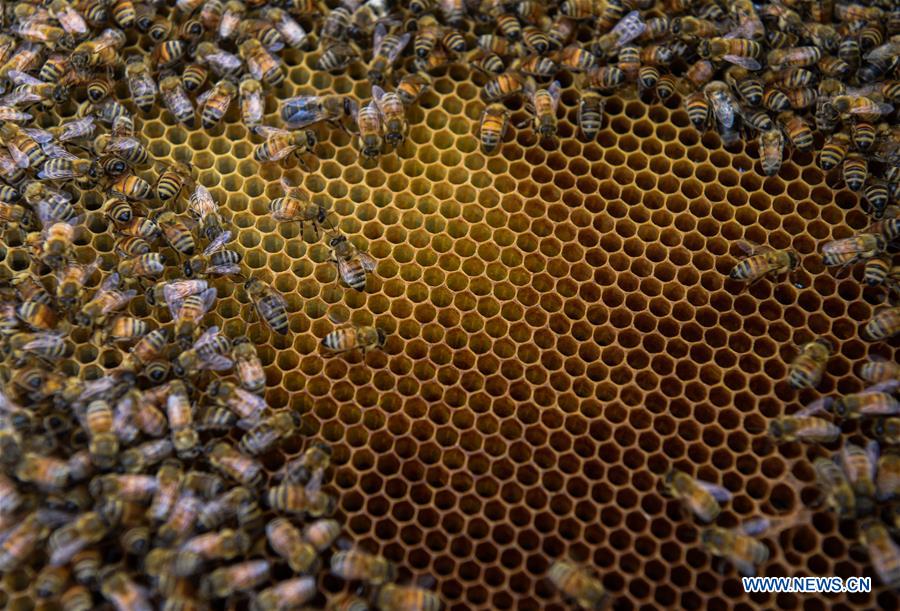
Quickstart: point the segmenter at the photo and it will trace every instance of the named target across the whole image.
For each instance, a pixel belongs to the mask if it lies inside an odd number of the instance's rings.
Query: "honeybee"
[[[573,601],[579,606],[586,609],[602,609],[607,607],[610,601],[609,596],[602,584],[601,580],[587,568],[566,560],[556,559],[548,570],[548,579],[561,593],[564,599]]]
[[[241,72],[243,68],[243,63],[239,57],[220,48],[213,43],[204,41],[199,43],[194,52],[194,57],[195,61],[202,65],[207,66],[219,77],[237,77]],[[260,78],[253,76],[258,80]]]
[[[372,89],[374,101],[383,119],[383,125],[385,133],[384,140],[390,145],[395,148],[401,144],[405,139],[408,128],[403,102],[396,92],[385,92],[377,85],[373,85]]]
[[[731,495],[729,491],[717,485],[695,479],[686,473],[673,469],[667,473],[664,479],[664,486],[666,493],[683,503],[696,517],[705,522],[710,522],[715,520],[721,510],[719,504],[731,500]]]
[[[396,86],[396,93],[405,105],[410,106],[415,103],[430,86],[431,82],[427,75],[416,73],[406,74],[399,80]],[[354,111],[351,115],[356,115]]]
[[[174,73],[167,76],[163,77],[159,84],[159,89],[162,98],[167,108],[177,120],[189,128],[193,128],[195,123],[195,115],[194,108],[184,89],[181,80]]]
[[[712,81],[705,86],[703,91],[709,102],[714,115],[721,126],[729,129],[734,127],[738,105],[727,84],[721,81]]]
[[[261,15],[272,23],[288,45],[295,49],[302,50],[306,50],[310,47],[308,35],[304,28],[293,18],[289,12],[278,8],[268,7],[262,10]]]
[[[769,550],[764,544],[736,530],[717,527],[709,527],[702,530],[700,536],[701,542],[705,549],[715,556],[720,556],[730,561],[743,576],[752,576],[756,574],[756,567],[766,562],[769,557]]]
[[[360,580],[372,586],[378,586],[394,580],[397,575],[397,569],[395,564],[380,555],[370,554],[361,550],[355,549],[336,552],[331,559],[331,572],[344,580],[353,581]]]
[[[276,475],[290,482],[305,485],[308,490],[318,490],[321,486],[330,463],[332,452],[330,447],[320,442],[313,442],[300,457],[285,464]]]
[[[193,532],[200,510],[203,505],[203,500],[191,491],[183,491],[178,497],[173,506],[165,523],[160,526],[157,532],[158,538],[164,546],[170,546],[184,540]]]
[[[134,341],[145,335],[150,331],[149,321],[123,315],[118,316],[109,323],[106,328],[98,333],[97,338],[104,342],[123,343],[129,343]]]
[[[124,32],[114,28],[106,28],[96,38],[80,43],[73,51],[71,55],[71,64],[81,70],[100,67],[117,67],[122,64],[118,52],[127,42]]]
[[[302,535],[304,541],[310,544],[320,553],[331,547],[340,535],[341,531],[341,526],[338,521],[331,519],[318,519],[306,525],[303,530]]]
[[[341,42],[337,42],[328,45],[325,49],[315,65],[316,69],[332,73],[332,74],[340,72],[356,61],[359,57],[357,51],[348,44]]]
[[[80,223],[81,217],[77,217],[68,221],[51,222],[45,216],[42,207],[38,207],[38,214],[44,224],[45,228],[40,235],[42,242],[35,245],[40,248],[37,254],[42,262],[53,269],[59,269],[71,260],[73,256],[73,241],[75,233],[75,226]]]
[[[868,162],[866,157],[858,153],[849,153],[845,159],[842,168],[842,176],[847,187],[852,191],[860,191],[864,187],[868,174]]]
[[[777,442],[803,441],[808,442],[828,443],[837,440],[841,433],[840,427],[823,419],[811,416],[804,417],[784,416],[771,421],[768,428],[769,436]]]
[[[387,611],[402,611],[406,610],[423,611],[439,611],[443,605],[437,594],[426,589],[414,586],[405,586],[389,583],[380,588],[376,597],[376,604],[378,608]]]
[[[171,440],[177,454],[182,458],[192,458],[200,452],[198,435],[194,427],[193,412],[192,406],[185,384],[179,380],[172,380],[168,385],[168,393],[166,397],[166,412],[169,428],[171,432]]]
[[[157,86],[145,57],[141,56],[132,56],[126,60],[126,66],[125,71],[126,79],[132,99],[137,107],[145,113],[150,112],[155,102],[157,93]]]
[[[729,274],[730,279],[741,281],[747,281],[751,284],[767,276],[773,278],[785,273],[790,273],[797,269],[800,263],[799,255],[792,249],[776,250],[766,246],[756,244],[743,240],[739,240],[738,245],[748,256],[734,267]]]
[[[198,92],[206,83],[209,77],[209,72],[206,67],[196,63],[192,63],[184,67],[181,76],[182,85],[187,93],[194,94]]]
[[[348,352],[358,349],[364,354],[375,348],[383,348],[388,337],[384,330],[375,326],[366,325],[360,326],[340,320],[336,313],[330,311],[329,318],[340,326],[325,336],[321,342],[321,346],[326,353],[337,354]]]
[[[263,412],[268,408],[264,399],[241,388],[230,382],[215,380],[206,388],[207,395],[218,403],[226,407],[239,417],[238,426],[244,429],[248,429],[260,422]]]
[[[285,518],[276,518],[267,524],[266,533],[269,544],[278,555],[285,559],[290,567],[295,573],[302,574],[308,573],[315,569],[317,558],[317,549],[304,541],[300,531]]]
[[[200,184],[197,184],[189,199],[188,206],[188,211],[190,215],[200,223],[201,232],[208,240],[215,241],[225,233],[222,227],[223,222],[218,211],[218,205],[207,188]]]
[[[595,139],[602,125],[603,115],[605,104],[603,98],[596,93],[586,92],[581,94],[579,103],[578,114],[578,122],[579,128],[584,138],[590,141]]]
[[[773,50],[768,53],[767,60],[770,67],[777,70],[782,68],[793,67],[807,67],[815,65],[822,58],[822,50],[814,46],[808,46],[804,47],[795,47]]]
[[[238,0],[229,0],[225,5],[218,26],[218,36],[220,40],[227,40],[234,36],[238,29],[239,25],[243,20],[246,12],[246,5]]]
[[[261,125],[264,113],[264,104],[262,92],[262,86],[258,80],[249,75],[244,75],[241,79],[239,85],[239,102],[242,120],[247,129],[253,131]]]
[[[585,72],[596,71],[599,67],[597,58],[593,54],[577,45],[574,45],[565,47],[558,52],[555,58],[559,65],[564,67],[573,72]],[[599,83],[602,81],[618,81],[617,75],[613,72],[602,73],[597,71],[597,76],[593,79]],[[612,83],[605,87],[614,88],[618,83]],[[624,72],[621,77],[624,79]]]
[[[28,131],[11,122],[7,122],[0,126],[0,143],[4,144],[15,163],[20,168],[39,167],[48,160],[48,156],[44,151],[39,140],[45,142],[50,140],[33,131]],[[65,161],[77,160],[78,158],[73,155],[66,154]],[[70,178],[72,176],[63,176],[55,177],[45,176],[41,178],[54,179]],[[51,161],[62,161],[57,158]]]
[[[368,67],[368,79],[374,85],[382,85],[388,73],[413,36],[408,32],[401,35],[389,34],[384,24],[380,22],[375,28],[373,40],[373,57]]]
[[[777,174],[781,168],[784,143],[784,138],[781,130],[776,128],[760,133],[759,138],[760,162],[764,173],[768,176],[773,176]]]
[[[0,200],[0,224],[7,227],[20,227],[26,231],[32,231],[37,229],[33,213],[28,209],[20,205],[7,203]]]
[[[228,275],[240,273],[242,256],[239,252],[224,248],[225,243],[231,238],[231,231],[225,231],[217,236],[205,249],[202,253],[185,262],[183,270],[186,277],[192,277],[199,274],[210,275]]]
[[[873,440],[864,448],[851,443],[845,443],[840,452],[840,462],[845,475],[857,499],[857,505],[870,503],[875,494],[875,475],[879,454],[879,447],[877,442]]]
[[[113,155],[126,161],[133,166],[144,166],[148,165],[149,159],[149,153],[140,140],[130,136],[113,136],[104,134],[97,137],[93,143],[93,147],[95,154],[99,156],[106,155]]]
[[[376,159],[380,155],[383,146],[381,114],[375,102],[373,101],[366,106],[358,110],[356,120],[359,133],[357,140],[360,155],[364,160],[371,161]]]
[[[285,76],[283,68],[279,60],[275,59],[265,48],[260,41],[254,38],[249,38],[240,44],[239,49],[240,56],[246,63],[250,74],[256,79],[264,82],[270,86],[275,87],[282,83]]]
[[[237,88],[230,80],[222,79],[216,83],[213,87],[198,98],[198,107],[201,113],[201,125],[206,129],[211,129],[220,122],[229,108],[233,99],[237,96]]]
[[[876,310],[872,318],[865,326],[865,334],[868,339],[875,341],[892,337],[900,333],[900,306],[895,307],[885,307]]]
[[[758,59],[762,53],[762,47],[758,42],[743,38],[731,38],[716,37],[708,39],[704,39],[699,42],[697,50],[701,58],[708,59],[715,61],[722,60],[729,62],[750,70],[758,70],[762,67]]]
[[[71,471],[67,462],[57,458],[37,454],[29,452],[24,452],[15,467],[14,476],[21,481],[33,484],[39,489],[49,492],[57,492],[68,486],[71,478]],[[3,451],[7,452],[11,449],[8,445],[4,444]]]
[[[66,357],[71,351],[71,347],[62,334],[46,330],[55,325],[55,318],[51,311],[46,310],[47,306],[33,302],[25,302],[30,306],[21,305],[17,310],[17,316],[32,328],[39,329],[37,333],[17,333],[10,338],[9,346],[13,356],[17,360],[21,361],[26,355],[38,358],[48,362],[57,360]],[[35,305],[42,306],[41,310],[28,316],[29,312]]]
[[[120,461],[126,472],[135,473],[145,470],[146,468],[159,463],[168,458],[174,453],[174,445],[167,439],[161,439],[157,440],[151,440],[125,450],[120,457]]]
[[[178,162],[167,164],[166,170],[160,174],[155,187],[156,194],[159,199],[164,202],[177,198],[185,186],[192,183],[192,170],[189,164]]]
[[[530,99],[530,109],[534,116],[534,128],[543,138],[550,138],[555,137],[557,130],[557,112],[561,91],[559,81],[554,81],[548,89],[536,89],[533,79],[529,79],[524,90]]]
[[[144,278],[153,279],[157,278],[162,275],[165,270],[165,259],[163,254],[152,252],[144,255],[140,255],[122,260],[117,267],[117,273],[121,276],[133,279],[140,279]]]
[[[131,299],[137,295],[137,291],[133,290],[121,291],[117,289],[120,281],[120,273],[113,273],[102,282],[100,287],[90,300],[82,306],[80,310],[74,314],[76,324],[83,326],[88,326],[95,323],[102,324],[107,316],[114,311],[122,308],[129,303]]]
[[[198,517],[198,521],[201,527],[206,530],[213,530],[232,516],[237,515],[243,508],[255,504],[253,493],[246,488],[237,486],[223,493],[204,505]]]
[[[6,79],[12,71],[16,71],[25,72],[35,67],[39,63],[43,47],[39,44],[27,41],[24,41],[16,47],[14,52],[8,58],[0,67],[0,78]]]
[[[294,514],[307,514],[315,518],[331,515],[336,508],[336,499],[320,490],[312,490],[308,487],[290,484],[282,484],[267,490],[266,497],[268,505],[274,510]]]
[[[860,367],[859,374],[863,379],[872,383],[878,383],[891,380],[896,380],[900,379],[900,364],[888,360],[881,357],[870,356],[868,361]]]
[[[186,350],[191,344],[198,325],[205,315],[210,309],[216,298],[216,290],[211,287],[198,294],[194,294],[181,299],[176,298],[169,305],[174,314],[175,332],[176,341]]]
[[[180,377],[190,377],[202,370],[208,370],[219,371],[231,368],[233,364],[231,360],[225,356],[231,349],[231,344],[227,337],[219,334],[219,329],[216,325],[205,330],[197,340],[188,349],[181,351],[173,363],[173,372]],[[176,299],[173,305],[169,306],[178,314],[184,308],[182,304],[188,300],[199,303],[201,307],[206,307],[206,304],[215,299],[215,295],[210,293],[215,288],[210,288],[198,294],[187,296],[184,301]],[[172,317],[177,317],[176,313]]]
[[[231,355],[240,384],[244,389],[257,394],[264,389],[266,380],[265,372],[256,350],[254,346],[246,336],[242,336],[233,340],[233,347]]]
[[[866,546],[872,566],[882,583],[891,588],[900,587],[900,548],[892,539],[884,523],[875,519],[867,519],[860,526],[862,543]]]
[[[50,598],[55,598],[61,595],[65,589],[71,576],[71,570],[69,566],[58,567],[45,565],[35,577],[35,593],[38,597],[43,599]]]
[[[874,179],[870,179],[866,184],[863,192],[865,198],[869,205],[873,218],[878,219],[883,218],[891,198],[888,185],[882,181]]]
[[[0,545],[0,570],[6,572],[14,570],[26,562],[33,552],[46,538],[48,533],[46,527],[40,523],[37,512],[32,512],[25,518],[9,528],[5,533],[4,539]]]
[[[819,165],[822,169],[829,170],[841,164],[846,156],[850,145],[850,138],[845,132],[837,132],[828,139],[820,151],[818,157]]]
[[[89,451],[93,463],[103,470],[115,465],[119,449],[118,439],[113,432],[113,413],[108,403],[104,401],[93,401],[87,407],[84,417],[85,428],[90,438]]]
[[[841,265],[841,269],[858,261],[876,256],[884,252],[887,244],[882,235],[862,233],[851,237],[839,239],[828,242],[822,246],[823,263],[828,266]]]
[[[328,244],[331,254],[331,258],[337,268],[341,280],[351,288],[361,291],[365,289],[367,273],[374,271],[377,265],[374,259],[367,253],[361,250],[350,242],[347,237],[339,232],[335,232],[329,237]]]
[[[301,163],[305,164],[301,156],[307,153],[313,153],[316,145],[316,139],[315,132],[311,130],[299,130],[291,131],[262,125],[257,128],[257,133],[265,137],[265,141],[257,145],[254,151],[254,158],[260,163],[280,161],[292,153],[296,156]]]
[[[260,455],[273,448],[278,442],[292,434],[300,424],[299,416],[293,412],[278,412],[266,418],[248,430],[240,440],[239,447],[244,453],[252,455]]]
[[[314,598],[318,591],[315,577],[307,576],[293,578],[279,582],[272,586],[263,590],[256,595],[252,608],[256,611],[275,611],[285,608],[297,608]]]
[[[149,519],[159,523],[166,521],[179,497],[184,475],[179,462],[172,460],[165,460],[157,471],[155,478],[156,488],[152,501],[146,515]]]
[[[249,488],[255,488],[261,483],[263,475],[262,466],[256,461],[242,454],[225,442],[216,442],[208,452],[208,460],[212,466],[226,476]]]
[[[247,295],[253,302],[259,316],[273,332],[283,335],[288,333],[287,304],[283,296],[275,289],[256,278],[249,278],[244,286]]]
[[[820,338],[801,347],[798,354],[791,363],[788,374],[788,380],[791,386],[796,389],[809,388],[816,388],[820,382],[832,350],[832,345],[828,340]]]
[[[882,454],[878,462],[877,468],[876,485],[876,498],[880,501],[889,500],[900,496],[900,454],[892,452]]]
[[[62,28],[51,25],[48,21],[44,21],[40,16],[36,15],[22,19],[11,27],[10,31],[23,41],[42,44],[51,50],[58,48],[71,49],[75,46],[74,37]]]
[[[875,101],[862,95],[854,95],[846,94],[833,97],[830,101],[831,106],[839,113],[843,115],[867,115],[876,116],[889,114],[894,110],[891,104]]]

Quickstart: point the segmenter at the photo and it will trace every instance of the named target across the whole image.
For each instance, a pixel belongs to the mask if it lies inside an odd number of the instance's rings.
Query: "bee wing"
[[[795,417],[802,417],[815,415],[825,413],[833,402],[834,400],[829,397],[823,397],[812,402],[794,414]]]
[[[551,98],[553,109],[555,113],[558,107],[561,95],[561,86],[559,81],[554,81],[547,90]]]
[[[274,136],[290,135],[291,132],[282,128],[264,125],[260,125],[256,127],[257,133],[262,136],[268,139]]]
[[[204,270],[206,274],[219,275],[229,275],[238,274],[241,272],[241,268],[239,264],[233,263],[235,264],[227,264],[210,266]]]
[[[16,167],[23,169],[27,169],[30,165],[30,160],[27,155],[23,152],[14,144],[10,142],[11,143],[7,143],[7,150],[9,151],[10,155],[15,163]]]
[[[112,311],[121,308],[137,295],[137,291],[133,289],[126,291],[115,291],[116,299],[112,300],[102,308],[102,313],[107,314]]]
[[[742,20],[734,29],[723,35],[723,38],[751,38],[755,32],[756,28],[756,19],[748,19],[746,20]]]
[[[219,327],[215,325],[214,326],[207,328],[193,344],[192,349],[199,350],[208,344],[212,342],[215,337],[219,334]]]
[[[646,30],[646,25],[641,18],[640,13],[636,10],[630,12],[621,19],[611,31],[617,36],[617,44],[621,46],[625,45],[639,36]]]
[[[731,493],[725,488],[709,482],[699,480],[695,480],[697,485],[712,495],[718,502],[722,503],[730,501],[732,497]]]
[[[52,142],[53,138],[52,133],[40,128],[23,128],[22,131],[39,144],[46,144]]]
[[[214,302],[217,297],[217,292],[215,288],[209,288],[201,293],[202,301],[203,299],[202,310],[203,314],[209,311]]]
[[[62,129],[58,137],[59,141],[64,141],[89,136],[94,132],[94,116],[87,116],[64,124]]]
[[[874,481],[876,476],[877,466],[880,454],[880,446],[876,440],[870,440],[865,447],[865,451],[870,469],[870,478]]]
[[[24,90],[18,90],[5,95],[0,100],[0,104],[7,106],[14,107],[20,104],[40,101],[42,97],[30,91]]]
[[[52,349],[59,346],[65,341],[62,335],[57,335],[49,333],[45,333],[31,340],[24,345],[22,349],[29,350],[41,350]]]
[[[384,38],[387,34],[387,30],[384,23],[378,23],[374,31],[373,38],[373,54],[376,55],[379,53],[382,42]]]
[[[350,311],[345,305],[335,305],[328,310],[328,318],[334,323],[340,325],[347,323],[350,318]]]
[[[107,152],[113,153],[114,152],[126,152],[141,148],[143,146],[140,140],[129,136],[119,137],[112,138],[107,146]]]
[[[749,57],[734,55],[724,55],[723,59],[731,63],[745,68],[751,71],[757,71],[762,69],[762,65],[757,59]]]
[[[407,46],[412,37],[411,32],[407,32],[399,38],[397,43],[390,51],[387,56],[389,63],[393,64]]]
[[[214,354],[204,355],[201,357],[202,369],[205,369],[215,371],[221,371],[229,369],[233,367],[233,361],[229,358],[219,354],[213,353]]]
[[[7,73],[9,77],[15,85],[22,85],[41,86],[46,84],[45,82],[26,73],[16,70],[11,70]]]
[[[771,252],[771,248],[765,245],[760,245],[747,240],[738,240],[737,245],[747,254],[752,256],[752,255]]]
[[[78,397],[78,401],[88,401],[105,393],[112,388],[118,383],[118,379],[114,376],[104,376],[104,377],[85,382],[82,393]]]
[[[360,261],[363,267],[367,271],[372,272],[377,268],[377,263],[371,256],[366,253],[360,253],[359,256]]]
[[[120,116],[113,121],[111,132],[111,136],[116,137],[129,137],[134,135],[134,125],[132,119]]]
[[[66,210],[61,206],[52,206],[50,201],[43,200],[37,203],[36,212],[38,217],[44,227],[51,225],[64,219]]]
[[[211,242],[203,252],[203,256],[208,256],[222,249],[222,248],[231,238],[232,232],[229,230],[221,233]]]
[[[374,100],[380,111],[382,107],[382,100],[385,94],[384,90],[378,85],[372,85],[372,95]]]
[[[80,158],[71,153],[61,146],[53,142],[48,142],[41,145],[44,153],[51,159],[67,159],[71,161],[74,161]]]
[[[215,64],[224,72],[231,72],[240,69],[242,65],[240,58],[228,52],[220,51],[207,55],[206,58],[209,62]]]
[[[868,100],[867,103],[855,106],[849,110],[850,114],[890,114],[893,110],[893,106],[890,104],[878,102],[872,100]]]
[[[198,96],[196,100],[198,108],[203,107],[208,99],[210,98],[214,91],[213,89],[209,89]]]
[[[31,114],[25,112],[19,111],[13,106],[4,105],[0,102],[0,120],[6,121],[19,122],[29,121],[33,118]]]
[[[100,287],[100,291],[110,291],[116,289],[119,285],[121,280],[120,276],[118,272],[112,272],[108,277],[103,280]]]
[[[772,524],[769,518],[763,517],[752,518],[743,523],[740,528],[743,533],[749,536],[758,536],[763,534],[769,530]]]
[[[878,393],[894,393],[900,386],[900,380],[888,380],[876,384],[867,388],[859,394]]]

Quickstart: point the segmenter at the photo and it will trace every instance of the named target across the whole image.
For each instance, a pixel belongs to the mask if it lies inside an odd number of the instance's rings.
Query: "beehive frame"
[[[827,450],[791,443],[777,448],[765,440],[766,421],[817,395],[792,391],[784,380],[793,345],[824,335],[837,347],[819,392],[853,392],[863,387],[853,368],[869,354],[897,359],[897,341],[869,344],[858,334],[883,292],[861,287],[860,270],[835,278],[815,254],[823,241],[847,236],[869,223],[855,196],[815,165],[812,154],[795,152],[774,178],[760,175],[755,141],[725,149],[717,133],[694,131],[677,95],[663,103],[624,91],[607,99],[605,124],[596,141],[586,142],[576,134],[577,86],[564,74],[558,142],[538,142],[530,129],[511,129],[496,156],[481,154],[476,133],[484,78],[458,63],[434,72],[432,89],[409,111],[409,142],[365,169],[348,133],[319,126],[316,168],[311,173],[254,162],[253,142],[234,108],[213,131],[187,130],[158,107],[137,121],[154,157],[193,162],[199,179],[220,202],[248,270],[284,293],[290,306],[290,335],[273,336],[256,319],[252,305],[234,282],[219,278],[217,310],[207,318],[231,336],[250,334],[267,369],[267,404],[303,411],[304,434],[334,443],[332,491],[338,494],[349,538],[400,563],[405,577],[433,575],[448,609],[560,609],[566,606],[543,578],[552,559],[566,555],[594,565],[624,608],[896,608],[898,595],[877,585],[875,593],[818,597],[743,593],[733,568],[722,573],[699,547],[697,526],[657,490],[658,477],[673,465],[725,486],[735,494],[720,523],[734,524],[757,515],[785,514],[802,507],[815,480],[809,461]],[[330,201],[341,230],[379,261],[364,293],[339,287],[324,242],[268,217],[267,201],[280,195],[283,174]],[[764,571],[767,575],[871,575],[865,556],[854,553],[855,527],[818,512],[811,523],[781,536]],[[741,238],[781,248],[792,246],[802,255],[806,288],[765,280],[747,289],[726,279]],[[319,52],[284,52],[288,77],[275,96],[333,92],[365,99],[371,96],[362,65],[336,77],[313,69]],[[359,357],[323,359],[316,345],[334,327],[325,314],[337,303],[349,307],[357,324],[375,322],[391,334],[384,350]],[[91,261],[97,252],[109,270],[116,260],[100,194],[87,191],[81,201],[89,216],[76,241],[79,261]],[[61,365],[63,372],[95,377],[120,365],[122,353],[75,332],[75,355]],[[32,568],[5,575],[0,601],[7,609],[32,609]],[[3,272],[18,272],[29,264],[24,245],[11,241],[2,261]],[[167,311],[150,308],[140,296],[129,305],[130,314],[168,322]],[[302,449],[299,441],[263,459],[271,472]],[[276,98],[267,97],[265,123],[278,124]],[[59,117],[73,117],[78,100],[60,108]],[[327,577],[322,589],[337,592],[344,583]],[[515,123],[528,115],[513,101]]]

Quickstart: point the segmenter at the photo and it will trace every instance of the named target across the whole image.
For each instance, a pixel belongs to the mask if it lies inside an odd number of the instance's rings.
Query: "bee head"
[[[172,365],[172,370],[177,376],[182,377],[185,373],[185,369],[180,360],[176,360]],[[216,384],[215,380],[210,385]],[[212,394],[214,393],[209,393]]]
[[[789,263],[790,269],[795,269],[800,264],[800,260],[799,256],[797,252],[793,250],[788,250]]]
[[[815,342],[821,345],[829,352],[833,351],[833,345],[828,339],[824,338],[818,338]]]
[[[376,331],[378,342],[379,347],[383,347],[386,343],[387,335],[385,331],[381,328],[377,328]]]
[[[156,361],[145,367],[145,374],[150,381],[154,383],[160,383],[165,380],[171,368],[168,362],[162,361]]]
[[[769,435],[775,439],[780,439],[784,434],[784,429],[782,423],[774,419],[769,426]]]
[[[193,277],[195,271],[191,260],[189,260],[184,263],[183,270],[185,277],[189,278]]]

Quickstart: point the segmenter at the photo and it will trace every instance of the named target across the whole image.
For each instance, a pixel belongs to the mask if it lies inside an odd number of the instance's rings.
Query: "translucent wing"
[[[848,111],[852,114],[890,114],[893,110],[893,106],[890,104],[873,101],[867,99],[865,104],[861,104],[853,107]]]
[[[65,342],[64,336],[48,333],[44,333],[26,343],[23,347],[26,350],[47,350],[56,348]]]
[[[814,415],[825,413],[834,401],[831,397],[824,397],[810,403],[802,409],[794,414],[797,417],[813,416]]]
[[[20,104],[40,101],[42,98],[37,94],[27,90],[17,90],[19,91],[14,91],[0,98],[0,104],[7,106],[16,106]]]
[[[241,273],[241,268],[239,264],[233,263],[231,264],[214,265],[206,268],[204,273],[215,275],[229,275]]]
[[[870,477],[874,481],[876,474],[878,461],[880,453],[880,448],[878,442],[874,440],[870,440],[866,446],[865,451],[870,469]]]
[[[203,364],[202,368],[205,369],[215,371],[221,371],[229,369],[233,367],[233,361],[229,358],[216,353],[204,354],[201,360]]]
[[[105,393],[116,385],[119,380],[114,376],[104,376],[104,377],[89,381],[84,383],[84,389],[79,396],[79,401],[88,401]]]
[[[43,152],[51,159],[67,159],[71,161],[77,160],[80,158],[65,149],[61,146],[53,142],[48,142],[42,145]]]
[[[232,233],[231,231],[225,231],[220,234],[212,241],[210,243],[203,252],[204,257],[210,255],[222,249],[223,245],[231,239]]]
[[[287,304],[282,294],[274,289],[270,288],[259,301],[258,305],[260,309],[264,314],[267,319],[269,315],[277,313],[281,309],[287,309]]]
[[[288,136],[292,133],[288,130],[271,126],[263,125],[259,125],[256,129],[257,133],[266,138],[270,138],[274,136]]]
[[[19,111],[12,106],[9,106],[0,104],[0,120],[4,121],[19,122],[29,121],[33,118],[31,114],[25,112]]]
[[[62,125],[57,140],[64,141],[91,136],[95,128],[93,116],[88,116],[83,118],[68,122]]]
[[[22,131],[39,144],[45,144],[53,141],[53,137],[51,133],[41,128],[31,128],[27,127],[22,129]]]
[[[731,500],[732,496],[729,490],[712,483],[699,480],[695,480],[698,485],[709,493],[718,501],[723,503]]]
[[[121,281],[120,276],[118,272],[113,272],[101,283],[100,290],[103,291],[110,291],[116,289],[119,285]]]
[[[210,63],[215,65],[221,72],[232,72],[240,69],[242,65],[240,58],[228,52],[220,51],[207,55],[206,58]]]
[[[157,92],[156,82],[150,77],[146,75],[142,75],[129,81],[129,86],[133,97],[150,96],[155,96]]]
[[[110,300],[105,304],[101,310],[103,314],[107,314],[126,305],[127,303],[137,295],[137,291],[133,289],[126,291],[114,291],[115,299]]]
[[[16,70],[11,70],[7,73],[9,77],[15,85],[20,85],[41,86],[46,84],[46,83],[26,73]]]
[[[723,59],[731,63],[745,68],[751,71],[757,71],[762,69],[762,65],[757,59],[743,56],[733,55],[724,55]]]
[[[375,270],[377,266],[377,262],[369,255],[366,253],[360,253],[359,258],[362,265],[365,270],[371,272]]]
[[[559,81],[554,81],[548,89],[548,94],[549,92],[552,102],[552,106],[555,113],[558,107],[561,94],[561,87]]]
[[[201,309],[204,314],[209,311],[215,300],[217,296],[216,288],[208,288],[200,294],[202,302],[202,307]]]
[[[68,207],[58,205],[54,206],[49,201],[43,200],[37,203],[36,212],[43,226],[46,227],[57,222],[69,220],[71,217],[70,213],[74,213],[74,210]]]
[[[206,329],[198,339],[193,343],[192,349],[200,351],[205,346],[211,343],[219,333],[219,326],[213,326]]]
[[[900,386],[900,380],[887,380],[869,387],[868,387],[859,394],[878,393],[894,393]]]
[[[374,54],[376,55],[380,52],[380,48],[383,40],[387,33],[386,26],[382,23],[378,23],[374,31],[373,40],[373,44]]]
[[[112,139],[111,139],[106,149],[107,151],[112,153],[117,152],[126,152],[141,148],[143,145],[139,140],[133,137],[117,137]]]
[[[328,312],[328,317],[334,324],[343,324],[348,322],[350,318],[350,311],[346,306],[339,304],[330,308]]]
[[[747,254],[752,256],[752,255],[771,252],[771,248],[765,245],[760,245],[750,241],[744,240],[738,240],[737,244],[741,250],[742,250]]]
[[[392,47],[386,55],[389,63],[393,64],[411,40],[412,34],[408,32],[399,37],[398,43]]]
[[[213,89],[209,89],[201,94],[196,100],[198,108],[202,108],[205,104],[205,103],[213,93],[214,91]]]
[[[623,17],[611,31],[616,34],[618,46],[624,46],[639,36],[645,31],[646,27],[638,11],[632,11]]]
[[[23,152],[13,143],[9,142],[7,145],[7,149],[18,168],[25,169],[30,166],[30,160],[27,155]]]

